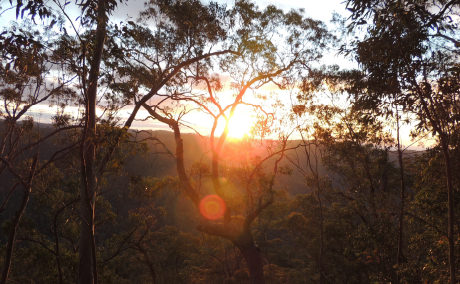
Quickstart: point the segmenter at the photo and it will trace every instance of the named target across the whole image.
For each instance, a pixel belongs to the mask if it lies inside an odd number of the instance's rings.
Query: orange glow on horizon
[[[201,200],[199,206],[200,211],[201,215],[207,219],[212,220],[216,220],[222,218],[224,215],[226,210],[226,206],[224,200],[220,197],[219,196],[214,194],[215,195],[208,195]]]

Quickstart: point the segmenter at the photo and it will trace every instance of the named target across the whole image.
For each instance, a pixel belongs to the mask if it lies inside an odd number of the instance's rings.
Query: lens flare
[[[211,220],[215,220],[219,219],[223,217],[226,210],[226,206],[224,200],[220,197],[217,195],[207,195],[207,196],[203,198],[200,202],[199,209],[200,207],[200,213],[207,219]]]

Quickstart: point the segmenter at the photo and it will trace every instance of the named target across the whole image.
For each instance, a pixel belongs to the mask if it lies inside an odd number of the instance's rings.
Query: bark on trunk
[[[401,202],[399,216],[399,225],[398,240],[397,263],[399,267],[403,261],[403,243],[404,221],[405,195],[405,184],[404,173],[403,154],[401,149],[400,138],[399,115],[396,111],[397,119],[397,137],[398,157],[400,177],[400,196]],[[399,275],[397,275],[397,283],[399,283]]]
[[[319,181],[316,182],[318,182],[317,195],[318,202],[320,210],[320,244],[318,262],[318,268],[320,276],[320,284],[321,284],[325,283],[324,270],[323,264],[324,244],[324,223],[323,210],[321,198],[320,194]]]
[[[449,254],[448,258],[449,260],[450,284],[456,284],[456,263],[455,252],[454,229],[455,220],[454,209],[454,193],[452,179],[452,170],[450,156],[447,142],[445,137],[441,137],[441,144],[445,162],[445,168],[447,180],[448,200],[448,236]]]
[[[264,284],[265,280],[263,266],[263,259],[261,253],[259,249],[255,244],[252,237],[251,233],[246,229],[238,239],[233,241],[233,242],[238,248],[242,254],[247,264],[249,270],[250,284]]]
[[[79,283],[83,284],[86,283],[95,283],[95,271],[93,269],[94,265],[93,260],[93,253],[94,223],[94,205],[95,197],[94,182],[89,171],[91,168],[87,161],[86,170],[88,177],[85,182],[88,186],[82,186],[82,189],[80,193],[80,212],[81,222],[80,227],[79,250]]]
[[[250,284],[264,284],[265,282],[264,274],[263,269],[263,260],[260,253],[259,249],[254,245],[249,245],[251,246],[238,247],[240,250],[247,264],[249,270]]]
[[[97,184],[95,163],[96,151],[95,139],[96,137],[96,104],[98,80],[106,33],[106,0],[99,0],[97,7],[97,23],[95,43],[95,48],[91,63],[88,81],[88,88],[86,94],[86,122],[82,145],[82,174],[83,184],[80,191],[80,215],[81,219],[79,247],[79,272],[78,283],[85,284],[97,283],[97,270],[95,240],[94,235],[95,231],[94,222],[96,191]]]

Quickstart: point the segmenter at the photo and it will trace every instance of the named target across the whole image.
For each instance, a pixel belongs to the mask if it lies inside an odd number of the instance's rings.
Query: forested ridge
[[[241,0],[223,3],[194,0],[149,0],[140,10],[131,1],[105,0],[49,1],[35,0],[1,2],[0,13],[0,283],[396,283],[457,283],[460,261],[459,187],[460,183],[460,80],[459,47],[460,0],[346,0],[342,4],[343,13],[331,15],[331,24],[311,18],[306,10]],[[44,123],[37,110],[46,113]],[[124,8],[131,14],[119,17]],[[16,21],[3,22],[8,16]]]
[[[98,201],[101,207],[98,219],[98,243],[100,259],[113,259],[100,268],[107,273],[107,282],[153,282],[149,265],[153,266],[155,272],[155,281],[200,282],[249,281],[243,260],[231,245],[196,231],[198,216],[191,203],[177,187],[174,158],[167,152],[173,149],[173,133],[165,131],[144,131],[140,133],[131,132],[132,141],[121,150],[118,164],[105,178]],[[324,189],[325,214],[333,216],[325,226],[330,233],[330,245],[337,248],[328,253],[332,276],[339,281],[350,282],[361,282],[372,269],[382,269],[381,257],[391,264],[391,250],[395,249],[395,223],[388,228],[387,222],[396,222],[398,201],[396,157],[394,151],[385,153],[389,158],[383,165],[372,156],[372,165],[366,165],[358,162],[356,166],[362,169],[356,173],[364,175],[364,166],[378,167],[373,176],[380,188],[387,184],[378,195],[379,202],[377,208],[380,220],[379,237],[387,241],[389,253],[364,250],[371,246],[377,248],[382,244],[363,234],[367,225],[357,218],[367,218],[369,203],[365,193],[353,192],[337,179],[355,180],[360,183],[360,178],[334,170],[336,163],[326,165],[320,160],[320,173],[324,183],[329,185]],[[315,187],[287,160],[282,163],[286,170],[277,180],[277,201],[260,219],[255,229],[256,241],[261,251],[274,258],[267,264],[269,281],[298,283],[315,281],[315,265],[306,272],[304,266],[312,265],[316,261],[312,253],[317,253],[318,207],[315,196]],[[54,249],[56,240],[53,229],[59,230],[60,253],[67,262],[62,270],[71,283],[76,263],[75,247],[78,238],[74,230],[78,222],[75,218],[75,188],[79,174],[70,175],[76,165],[76,161],[65,160],[57,163],[56,167],[41,179],[45,188],[38,187],[32,194],[28,211],[24,217],[23,231],[17,235],[21,242],[20,253],[15,266],[20,280],[35,279],[52,282],[57,278]],[[184,139],[185,149],[195,150],[185,160],[194,169],[210,157],[206,155],[208,146],[197,134],[185,134]],[[410,194],[414,204],[423,204],[428,211],[417,212],[413,207],[409,213],[418,214],[408,218],[414,225],[424,229],[428,221],[416,217],[429,215],[433,205],[431,199],[426,200],[411,189]],[[249,144],[248,140],[228,144],[229,155],[222,162],[228,166],[231,178],[244,163],[232,161],[235,149],[241,149],[238,144]],[[406,161],[414,166],[423,167],[423,163],[435,154],[421,151],[414,151],[407,154]],[[2,213],[2,222],[8,222],[21,200],[11,199]],[[264,146],[254,140],[243,155],[255,158]],[[44,158],[51,154],[59,139],[41,145],[40,151]],[[300,159],[301,164],[309,164],[304,152],[286,154]],[[36,124],[43,136],[51,132],[53,126]],[[424,178],[415,168],[408,171],[408,175],[420,180]],[[203,184],[209,177],[209,170],[202,164]],[[289,142],[293,147],[301,144],[301,140],[293,140]],[[3,185],[12,180],[11,176],[4,176]],[[50,228],[50,222],[54,222],[55,218],[58,222],[55,228]],[[360,204],[349,201],[360,196]],[[335,152],[336,158],[348,153]],[[362,242],[357,248],[349,244]],[[334,267],[350,265],[348,269]],[[309,154],[313,155],[315,150],[309,149]],[[381,180],[386,171],[386,181]],[[35,271],[36,275],[30,276],[30,271]],[[426,189],[418,194],[427,194]],[[132,267],[123,267],[132,262]],[[228,185],[230,190],[238,190]],[[275,162],[269,161],[269,167]],[[48,184],[52,180],[52,189]],[[161,139],[161,144],[155,139]]]

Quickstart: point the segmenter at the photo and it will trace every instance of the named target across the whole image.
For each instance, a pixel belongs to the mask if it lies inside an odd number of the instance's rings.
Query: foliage
[[[454,258],[459,246],[459,176],[460,166],[458,1],[392,0],[349,0],[348,32],[359,32],[340,49],[360,64],[356,70],[343,70],[337,66],[321,66],[323,54],[337,42],[347,42],[348,34],[336,39],[322,22],[305,17],[302,10],[285,11],[271,4],[261,10],[254,2],[239,0],[230,6],[195,0],[149,0],[136,19],[118,20],[111,15],[124,1],[9,1],[18,21],[0,32],[0,205],[2,282],[68,283],[82,280],[82,274],[103,283],[417,283],[454,281],[459,262]],[[241,106],[253,110],[258,120],[250,137],[237,141],[228,140],[230,123]],[[413,127],[413,136],[434,136],[433,148],[417,152],[403,147],[399,136],[402,117]],[[211,193],[225,201],[227,212],[215,221],[200,215],[200,200]],[[45,104],[56,106],[51,125],[36,123],[32,117],[35,107]],[[139,131],[131,129],[138,120],[151,120],[173,131]],[[210,133],[186,134],[194,115],[201,115]],[[74,117],[66,112],[70,106],[84,110]],[[290,93],[291,105],[280,96]],[[78,12],[77,20],[70,16],[73,9]],[[280,108],[291,110],[280,117]],[[85,271],[81,264],[95,264]]]

